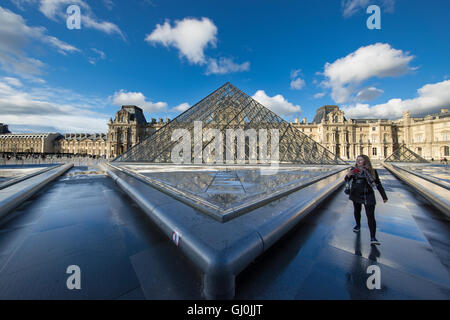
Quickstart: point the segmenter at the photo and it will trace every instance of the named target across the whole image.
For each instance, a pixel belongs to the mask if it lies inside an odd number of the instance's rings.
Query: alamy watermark
[[[379,6],[375,5],[371,5],[367,8],[366,13],[372,15],[367,18],[366,25],[369,30],[377,29],[381,29],[381,10]]]
[[[186,129],[176,129],[172,132],[171,141],[179,142],[172,148],[171,155],[171,161],[175,164],[192,164],[192,158],[194,164],[245,164],[248,157],[248,164],[270,164],[270,167],[261,166],[260,171],[262,175],[270,175],[278,173],[279,161],[279,129],[270,129],[270,153],[268,146],[268,135],[269,131],[266,129],[249,129],[245,130],[241,129],[226,129],[225,140],[225,145],[222,132],[218,129],[209,128],[203,132],[202,121],[194,121],[193,144],[193,151],[191,133]],[[248,150],[246,150],[246,140],[248,137]],[[209,143],[203,149],[203,142]],[[224,161],[224,148],[225,150],[225,160]]]
[[[77,29],[81,29],[81,11],[79,6],[77,5],[71,5],[67,8],[66,12],[68,16],[66,20],[66,25],[69,30]]]
[[[80,290],[81,288],[81,270],[79,266],[75,265],[71,265],[67,267],[66,272],[66,273],[71,275],[67,278],[66,285],[69,290],[73,290],[75,289]]]
[[[380,289],[381,289],[381,271],[379,266],[375,265],[369,265],[367,269],[367,274],[371,274],[368,278],[366,282],[366,285],[369,290]]]

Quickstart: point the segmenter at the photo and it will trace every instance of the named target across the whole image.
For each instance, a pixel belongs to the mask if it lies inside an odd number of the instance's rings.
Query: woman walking
[[[354,216],[356,221],[356,225],[353,229],[354,232],[360,232],[361,211],[363,203],[364,205],[369,227],[371,240],[371,245],[378,245],[380,244],[376,237],[376,231],[375,208],[376,203],[374,189],[378,189],[382,197],[384,202],[388,201],[385,191],[382,185],[377,172],[372,166],[369,157],[365,155],[359,155],[356,160],[356,166],[351,168],[344,179],[352,184],[349,195],[349,199],[353,201],[354,209]]]

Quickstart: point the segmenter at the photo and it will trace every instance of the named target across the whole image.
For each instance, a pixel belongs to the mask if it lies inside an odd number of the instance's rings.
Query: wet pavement
[[[128,198],[98,168],[78,166],[72,169],[13,212],[12,219],[0,225],[0,299],[201,299],[201,276],[190,262],[181,255],[170,239],[160,233],[143,212]],[[260,257],[237,277],[236,299],[450,299],[450,222],[437,212],[424,200],[412,192],[410,188],[383,169],[378,169],[390,201],[384,205],[378,195],[376,213],[378,228],[377,238],[382,242],[380,247],[370,247],[367,221],[363,215],[361,235],[351,231],[354,224],[351,205],[341,188],[290,233]],[[66,268],[70,265],[78,265],[81,269],[81,290],[68,290]],[[367,290],[367,266],[377,264],[381,271],[381,290]]]

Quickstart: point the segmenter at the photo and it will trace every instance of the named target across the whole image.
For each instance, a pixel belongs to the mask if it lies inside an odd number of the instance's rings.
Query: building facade
[[[340,157],[345,160],[353,160],[360,154],[367,154],[371,159],[383,160],[393,153],[400,145],[404,144],[410,149],[428,160],[438,160],[449,156],[450,136],[450,114],[448,109],[441,109],[440,113],[429,115],[423,118],[412,118],[409,112],[404,112],[402,118],[397,120],[373,119],[346,119],[343,111],[337,106],[325,106],[318,109],[313,121],[309,124],[305,118],[300,122],[297,118],[292,125]]]
[[[0,134],[0,152],[19,153],[54,153],[56,147],[58,143],[57,140],[62,136],[58,133],[46,133],[32,134],[34,133],[26,134],[14,134],[10,133],[8,134]]]
[[[153,117],[151,122],[147,122],[142,109],[133,105],[124,105],[115,115],[114,119],[111,118],[108,123],[107,144],[107,158],[114,158],[125,152],[151,134],[171,120],[167,117],[165,122],[160,118],[158,123]]]
[[[85,155],[101,157],[106,157],[107,153],[107,141],[106,134],[102,133],[89,134],[87,133],[68,133],[58,140],[55,147],[55,151],[58,153],[68,154]]]
[[[365,154],[375,160],[383,160],[393,153],[400,145],[404,144],[410,149],[428,160],[439,160],[445,157],[450,157],[450,112],[446,109],[441,109],[439,113],[428,115],[422,118],[418,117],[411,117],[410,112],[404,112],[402,118],[396,120],[374,119],[346,119],[344,112],[337,106],[324,106],[318,109],[312,122],[308,123],[305,117],[300,121],[296,118],[292,125],[296,128],[344,160],[353,160],[360,154]],[[124,105],[108,123],[108,132],[95,134],[85,133],[70,133],[63,135],[56,133],[34,134],[0,134],[0,152],[60,153],[103,157],[111,159],[120,155],[169,122],[169,118],[157,120],[153,118],[148,123],[142,109],[132,105]],[[7,125],[2,124],[3,130],[8,130]]]

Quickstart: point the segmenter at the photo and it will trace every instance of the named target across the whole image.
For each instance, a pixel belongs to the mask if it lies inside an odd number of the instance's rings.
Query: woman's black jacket
[[[356,173],[350,177],[346,176],[345,179],[347,181],[352,180],[352,187],[349,195],[349,199],[355,202],[367,205],[375,205],[376,203],[374,191],[363,174],[362,173]],[[374,170],[375,175],[374,178],[377,189],[380,193],[383,199],[383,200],[387,200],[387,196],[379,178],[378,174],[376,170]]]

